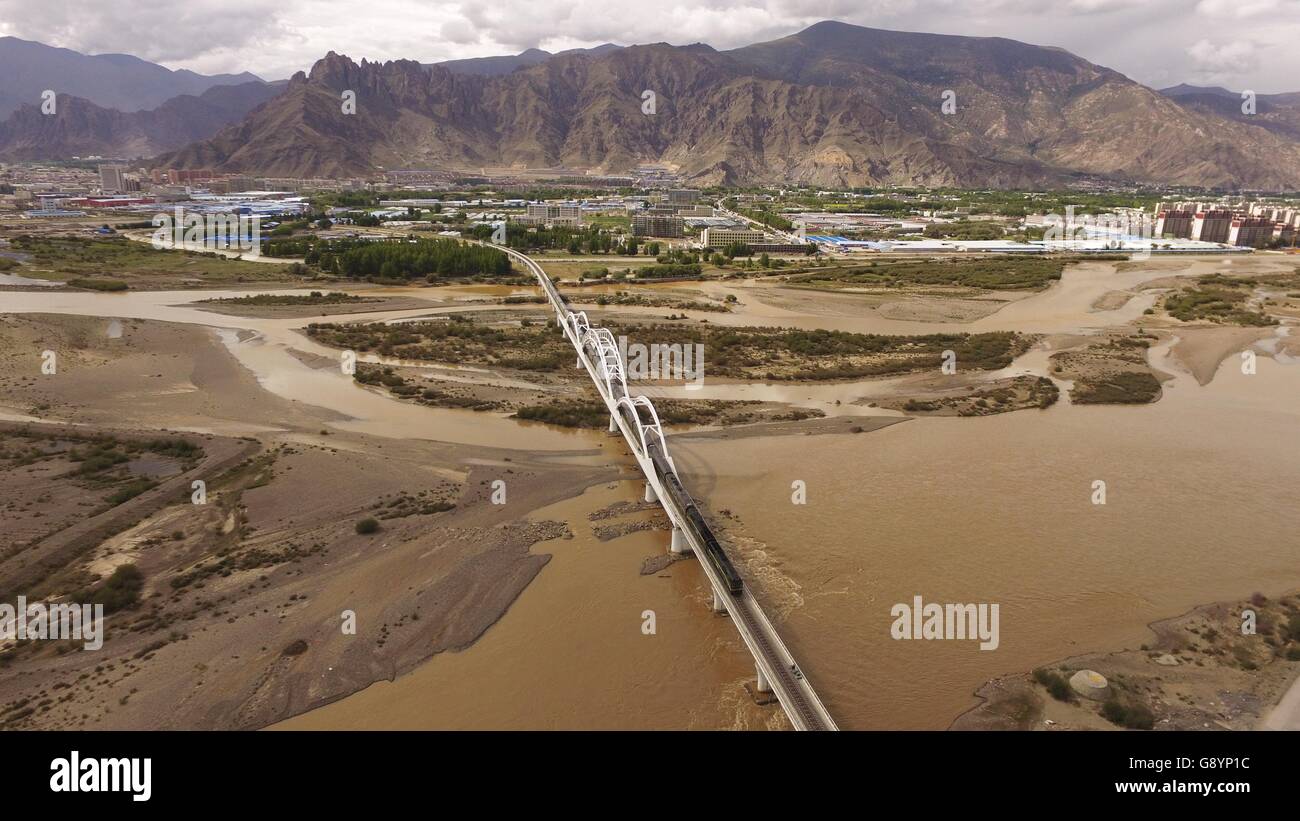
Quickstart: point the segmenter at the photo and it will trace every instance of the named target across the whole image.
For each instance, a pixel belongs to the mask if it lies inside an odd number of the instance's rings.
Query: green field
[[[797,286],[832,290],[867,287],[898,287],[911,285],[958,286],[991,290],[1034,290],[1044,288],[1060,278],[1067,260],[1057,257],[990,256],[966,259],[942,259],[875,261],[865,265],[790,275],[787,282]]]
[[[14,271],[24,276],[60,281],[86,280],[92,283],[108,281],[124,282],[132,288],[181,284],[224,285],[243,282],[296,281],[289,265],[241,261],[210,253],[153,248],[149,243],[130,240],[120,236],[100,238],[18,236],[11,241],[12,249],[31,255],[31,260]]]

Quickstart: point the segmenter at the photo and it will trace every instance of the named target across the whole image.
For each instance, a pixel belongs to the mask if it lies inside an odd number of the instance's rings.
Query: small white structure
[[[1095,671],[1085,669],[1077,671],[1069,680],[1070,686],[1076,693],[1085,698],[1101,701],[1106,699],[1110,692],[1106,678]]]

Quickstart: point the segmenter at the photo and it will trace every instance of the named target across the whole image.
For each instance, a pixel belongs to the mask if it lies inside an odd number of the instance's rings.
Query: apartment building
[[[697,205],[690,207],[682,207],[677,209],[677,214],[684,218],[701,218],[714,216],[714,210],[711,206],[705,205]]]
[[[526,211],[521,221],[533,224],[577,226],[581,224],[581,207],[575,203],[531,203],[526,206]]]
[[[1190,210],[1172,210],[1159,212],[1156,216],[1154,234],[1157,237],[1191,238],[1192,234],[1195,212]]]
[[[1275,243],[1287,246],[1294,245],[1300,230],[1300,208],[1285,204],[1222,200],[1215,202],[1188,201],[1163,204],[1157,210],[1154,234],[1158,237],[1174,237],[1233,245],[1240,247],[1266,247]]]
[[[108,164],[98,165],[98,170],[100,181],[100,190],[104,193],[119,193],[127,191],[126,173],[128,168],[122,165]]]
[[[1275,225],[1271,219],[1264,217],[1238,217],[1231,221],[1227,243],[1233,246],[1258,248],[1265,247],[1272,241]]]
[[[1233,219],[1233,213],[1228,210],[1215,209],[1206,211],[1198,211],[1193,218],[1191,238],[1206,242],[1227,243]]]
[[[684,236],[684,220],[682,216],[669,214],[635,213],[632,217],[632,232],[634,236],[643,236],[673,238]]]
[[[701,242],[703,246],[711,248],[720,249],[732,243],[739,243],[750,245],[763,243],[766,239],[765,234],[761,231],[749,229],[727,228],[711,228],[704,229],[701,235]]]

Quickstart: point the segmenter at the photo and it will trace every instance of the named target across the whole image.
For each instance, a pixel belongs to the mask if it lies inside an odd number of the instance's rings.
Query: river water
[[[1144,625],[1209,601],[1300,587],[1300,521],[1295,500],[1300,474],[1300,367],[1261,356],[1256,375],[1243,375],[1232,356],[1203,387],[1166,355],[1167,345],[1152,351],[1153,363],[1173,376],[1158,404],[1138,407],[1058,406],[980,418],[921,418],[865,434],[669,441],[674,458],[696,496],[739,517],[725,539],[832,713],[845,728],[941,728],[974,702],[971,693],[987,679],[1084,652],[1135,647],[1150,637]],[[727,618],[709,614],[704,578],[691,561],[647,577],[637,572],[643,557],[664,551],[664,534],[636,533],[604,544],[592,538],[585,514],[615,500],[636,498],[637,483],[623,481],[533,514],[568,521],[577,538],[534,546],[555,557],[496,625],[466,652],[442,654],[396,682],[384,683],[289,722],[290,727],[782,727],[778,713],[752,705],[743,689],[752,669]],[[337,357],[294,331],[312,319],[245,319],[195,310],[193,299],[250,294],[250,290],[127,294],[3,293],[0,310],[147,318],[217,327],[230,351],[273,393],[341,411],[358,430],[379,435],[556,450],[594,448],[599,433],[570,433],[493,416],[404,405],[360,388],[332,369],[308,369],[288,350]],[[894,333],[1016,326],[1018,330],[1067,333],[1126,324],[1150,302],[1132,300],[1112,312],[1092,309],[1101,294],[1152,278],[1150,272],[1105,280],[1105,265],[1071,267],[1058,287],[1003,308],[991,318],[954,328],[869,317],[802,316],[793,322],[746,287],[735,288],[746,305],[734,315],[707,315],[711,321],[827,327]],[[918,595],[935,602],[1000,604],[999,649],[981,652],[974,643],[891,640],[889,608]],[[760,386],[719,387],[719,394],[827,405],[862,393],[853,385],[781,388],[779,398]],[[1046,353],[1035,350],[1014,367],[1041,373]],[[643,611],[655,610],[659,632],[647,637],[640,629]],[[445,309],[388,312],[365,318],[404,319]],[[791,504],[791,482],[806,482],[807,505]],[[1095,480],[1106,482],[1106,505],[1092,504]],[[858,405],[841,412],[888,413]]]
[[[673,449],[676,464],[715,511],[727,507],[745,523],[731,541],[743,545],[750,576],[768,581],[765,598],[788,617],[781,631],[842,727],[940,729],[976,701],[970,696],[985,680],[1085,652],[1136,647],[1151,637],[1143,625],[1211,601],[1300,588],[1300,369],[1261,358],[1256,375],[1243,375],[1232,358],[1204,388],[1187,374],[1178,375],[1155,405],[1129,408],[1067,405],[980,418],[921,418],[866,434],[749,439],[742,444],[680,439]],[[890,609],[918,595],[926,602],[1000,604],[1000,647],[981,651],[976,642],[893,640]],[[791,482],[806,482],[807,504],[791,503]],[[1092,504],[1095,480],[1106,482],[1106,505]]]
[[[359,385],[339,367],[312,367],[291,353],[297,351],[339,361],[340,351],[314,342],[297,330],[312,322],[346,321],[348,316],[261,319],[219,314],[191,305],[198,300],[234,297],[266,292],[262,290],[227,291],[144,291],[113,294],[74,292],[0,292],[0,312],[66,314],[154,320],[202,325],[217,329],[218,336],[232,354],[257,377],[262,387],[279,396],[334,411],[344,418],[328,424],[345,430],[392,438],[416,438],[464,444],[539,450],[566,450],[588,446],[577,433],[534,423],[517,422],[502,414],[425,407],[396,401]],[[423,308],[365,314],[369,321],[395,320],[465,310],[464,306],[431,305]],[[377,357],[361,354],[358,361],[377,361]],[[501,306],[474,306],[480,310]]]

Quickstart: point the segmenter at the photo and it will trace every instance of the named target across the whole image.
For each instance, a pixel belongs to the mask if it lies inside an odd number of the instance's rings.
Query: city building
[[[752,245],[764,242],[765,234],[761,231],[749,229],[727,228],[711,228],[704,229],[701,235],[701,242],[704,247],[719,249],[723,248],[733,243]]]
[[[521,221],[536,224],[577,226],[581,224],[581,209],[579,205],[574,203],[529,203],[526,208],[526,212]]]
[[[1239,217],[1231,220],[1227,243],[1234,246],[1243,247],[1261,248],[1267,246],[1273,239],[1275,224],[1272,220],[1266,217]]]
[[[634,236],[646,236],[672,238],[684,236],[684,221],[681,216],[668,214],[636,213],[632,217],[632,232]]]
[[[1197,212],[1193,218],[1191,238],[1204,242],[1227,243],[1233,216],[1229,210],[1214,209]]]
[[[66,201],[68,205],[79,207],[96,208],[111,208],[152,204],[156,201],[151,197],[104,196],[77,198]]]
[[[98,166],[100,182],[100,188],[103,193],[121,193],[127,191],[126,180],[126,165],[102,164]]]
[[[700,193],[699,189],[670,189],[665,192],[665,201],[670,204],[675,205],[692,205],[699,201]]]
[[[695,218],[710,217],[714,216],[714,210],[711,206],[703,205],[698,205],[691,207],[681,207],[677,209],[678,216]]]
[[[757,254],[766,253],[795,254],[805,254],[810,252],[810,248],[815,250],[815,246],[810,243],[792,243],[791,242],[769,242],[749,243],[748,246],[751,251]]]
[[[1170,210],[1157,212],[1154,234],[1159,237],[1191,238],[1192,234],[1195,212],[1190,210]]]

